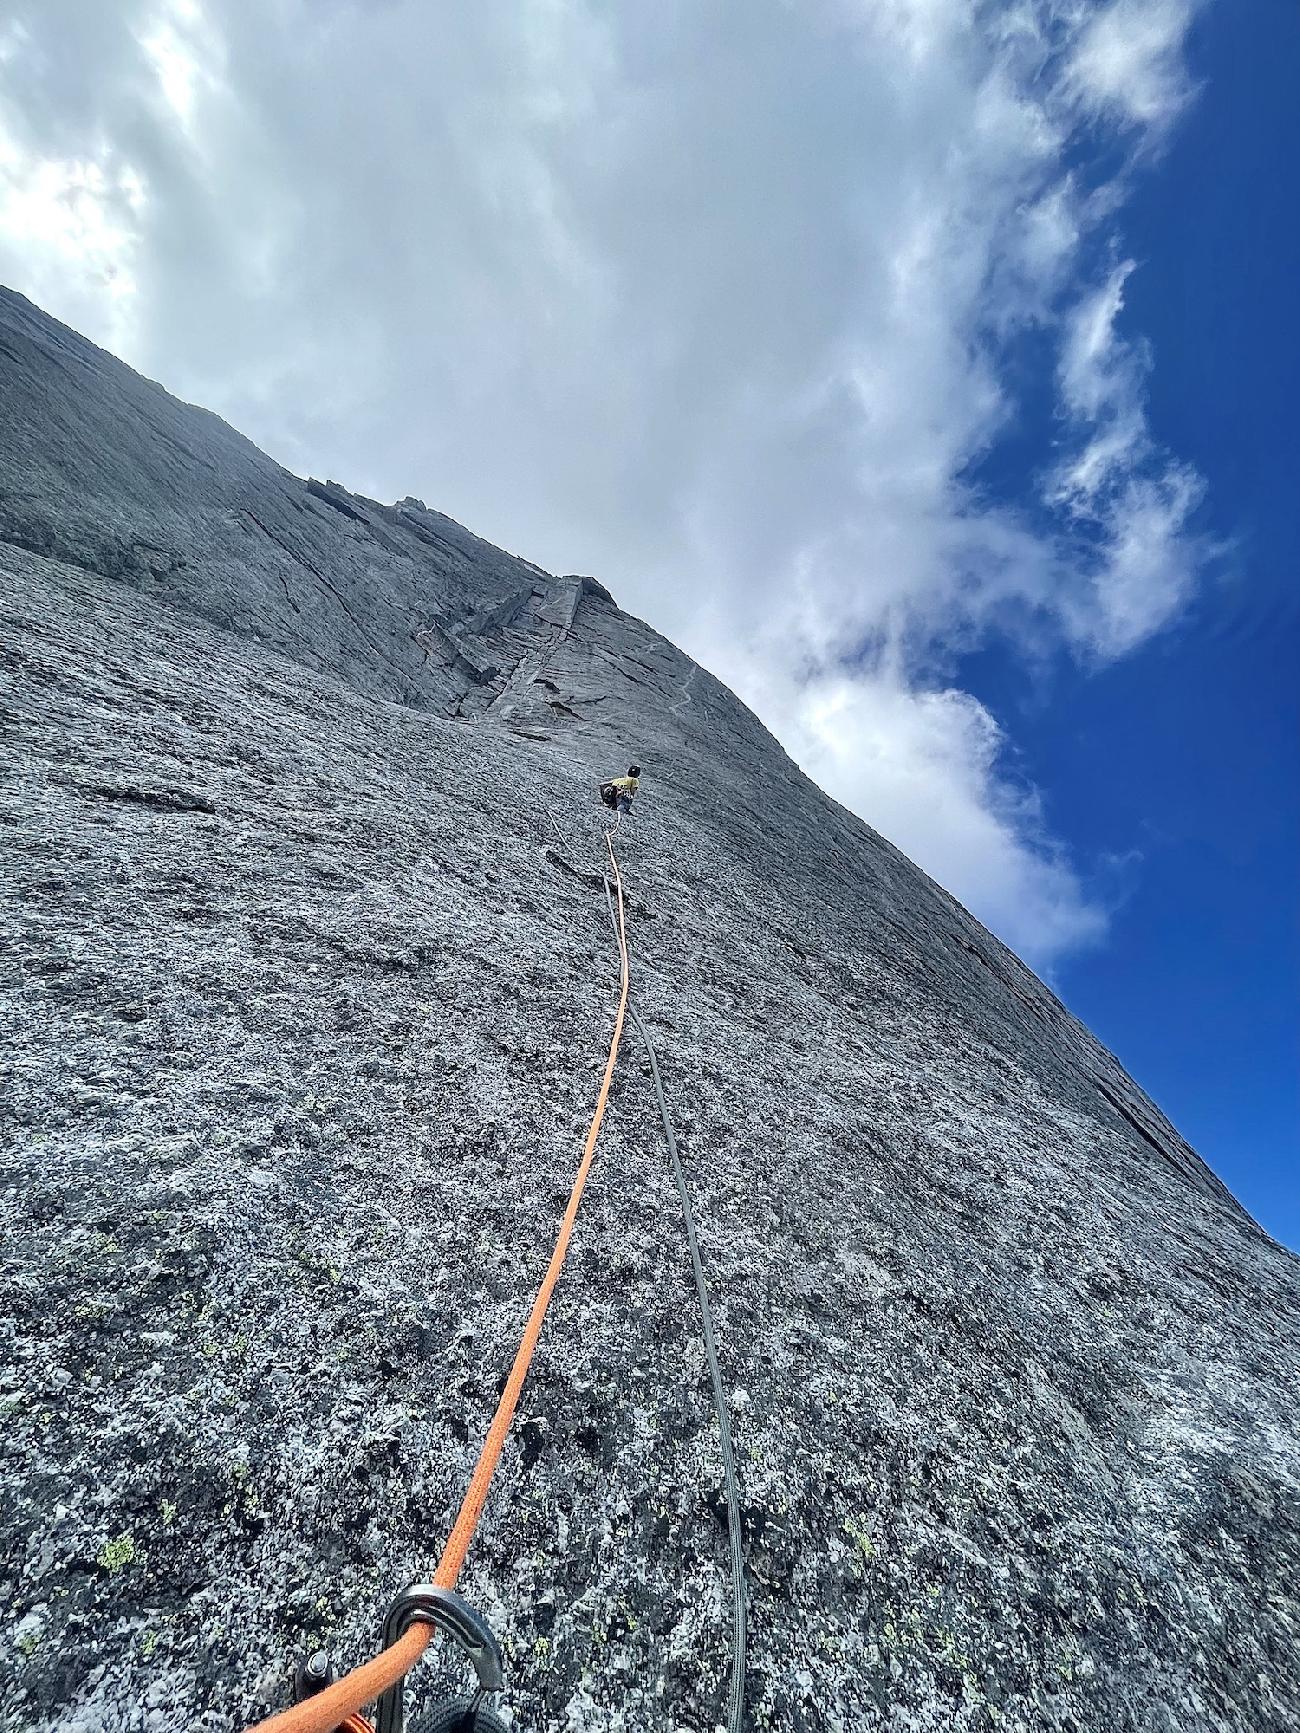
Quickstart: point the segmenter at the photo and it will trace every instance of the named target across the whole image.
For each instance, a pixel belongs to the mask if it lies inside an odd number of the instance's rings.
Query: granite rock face
[[[409,499],[391,508],[285,472],[210,414],[181,404],[14,295],[0,294],[0,664],[3,668],[3,1263],[0,1314],[0,1727],[9,1732],[228,1729],[282,1704],[296,1656],[322,1644],[347,1663],[372,1653],[385,1604],[439,1554],[546,1259],[593,1103],[617,997],[594,781],[640,759],[645,792],[621,838],[638,1007],[654,1033],[699,1217],[739,1455],[751,1600],[750,1729],[1257,1733],[1300,1725],[1300,1263],[1260,1231],[1118,1064],[1019,961],[893,847],[811,785],[734,695],[584,577],[551,577]],[[463,1583],[507,1644],[512,1727],[586,1733],[708,1731],[721,1723],[729,1613],[720,1463],[682,1227],[643,1059],[629,1036],[571,1255]],[[463,1676],[442,1653],[414,1679],[415,1704]]]

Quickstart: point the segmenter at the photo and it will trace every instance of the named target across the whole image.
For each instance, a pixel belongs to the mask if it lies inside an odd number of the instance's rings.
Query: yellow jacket
[[[639,778],[627,776],[611,779],[608,785],[629,798],[635,795],[639,787]]]

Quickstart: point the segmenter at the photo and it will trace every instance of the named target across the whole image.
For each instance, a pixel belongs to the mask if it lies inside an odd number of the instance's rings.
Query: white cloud
[[[1149,430],[1144,406],[1146,377],[1152,361],[1144,346],[1126,341],[1118,331],[1124,286],[1135,266],[1122,261],[1099,288],[1082,298],[1066,321],[1059,380],[1062,403],[1072,424],[1085,430],[1074,451],[1055,469],[1050,496],[1093,535],[1090,547],[1076,556],[1080,581],[1065,615],[1078,642],[1109,658],[1129,652],[1174,619],[1194,587],[1201,549],[1188,524],[1203,491],[1199,476],[1158,447]]]
[[[1181,465],[1170,464],[1154,476],[1131,478],[1104,518],[1105,534],[1101,562],[1095,578],[1096,613],[1087,630],[1099,653],[1110,658],[1127,653],[1165,626],[1187,600],[1194,588],[1199,552],[1197,542],[1188,535],[1188,520],[1204,489],[1199,477]]]
[[[151,15],[138,36],[139,44],[156,77],[160,93],[182,131],[192,140],[196,136],[201,95],[220,88],[221,39],[209,24],[197,0],[172,0]]]
[[[0,66],[15,59],[28,40],[28,33],[21,21],[11,20],[0,27]]]
[[[71,309],[93,307],[94,322],[108,342],[126,344],[133,332],[138,219],[145,195],[141,178],[109,149],[96,156],[43,156],[26,150],[5,128],[0,115],[0,256],[20,254],[29,262],[23,278],[35,300],[60,301]]]
[[[1006,764],[1007,743],[972,697],[949,690],[954,653],[991,637],[1032,654],[1062,641],[1091,656],[1126,653],[1173,617],[1194,583],[1198,553],[1187,531],[1200,483],[1152,440],[1144,407],[1149,354],[1125,324],[1126,264],[1096,282],[1091,261],[1109,247],[1124,176],[1098,187],[1093,162],[1165,127],[1187,90],[1178,52],[1192,9],[1184,0],[1028,0],[972,6],[968,0],[698,0],[645,10],[578,0],[482,0],[473,8],[229,0],[219,9],[191,0],[26,0],[0,66],[11,144],[0,238],[0,274],[190,399],[208,403],[289,464],[392,498],[412,491],[544,565],[600,572],[623,601],[728,675],[822,777],[1039,960],[1094,935],[1097,914]],[[1012,358],[1027,331],[1057,345],[1061,452],[1044,485],[988,499],[969,475],[1017,418]],[[86,163],[96,168],[70,205],[60,189]],[[865,749],[892,729],[897,757]]]
[[[1123,285],[1135,267],[1126,261],[1115,268],[1104,285],[1079,303],[1067,325],[1060,370],[1062,394],[1070,410],[1078,417],[1094,421],[1118,402],[1134,396],[1135,357],[1117,336],[1116,321],[1123,306]]]
[[[1036,794],[1005,773],[1006,739],[993,716],[969,694],[955,689],[914,689],[886,675],[818,679],[798,694],[784,720],[786,736],[804,769],[889,836],[908,836],[908,853],[964,902],[978,904],[982,919],[1032,962],[1048,969],[1057,955],[1099,942],[1105,931],[1105,915],[1083,895],[1077,877],[1047,834]]]
[[[1113,0],[1091,17],[1077,38],[1069,63],[1069,77],[1081,101],[1098,112],[1112,115],[1125,122],[1148,128],[1163,127],[1176,117],[1192,92],[1183,59],[1183,41],[1197,6],[1195,0]]]

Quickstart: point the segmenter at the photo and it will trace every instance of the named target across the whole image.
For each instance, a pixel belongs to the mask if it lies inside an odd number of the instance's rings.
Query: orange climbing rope
[[[620,997],[604,1075],[583,1152],[551,1258],[529,1314],[517,1353],[461,1506],[433,1578],[435,1586],[453,1588],[475,1533],[538,1340],[544,1318],[563,1265],[607,1105],[628,1003],[629,965],[622,885],[610,831],[605,834],[617,895],[620,959]],[[391,1647],[313,1696],[256,1724],[248,1733],[331,1733],[394,1685],[420,1658],[436,1633],[431,1625],[416,1623]]]

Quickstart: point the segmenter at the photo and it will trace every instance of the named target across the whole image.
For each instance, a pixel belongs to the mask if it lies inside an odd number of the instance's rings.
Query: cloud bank
[[[184,396],[212,406],[287,464],[390,499],[414,491],[480,532],[556,570],[587,570],[738,688],[806,767],[1041,966],[1103,934],[1105,912],[1060,850],[999,722],[955,681],[960,653],[991,641],[1033,658],[1061,648],[1091,663],[1131,653],[1178,616],[1197,583],[1199,478],[1151,436],[1144,400],[1152,356],[1124,319],[1123,191],[1191,97],[1182,55],[1193,0],[758,0],[612,8],[587,0],[482,0],[470,9],[399,0],[22,0],[0,31],[0,276]],[[1052,429],[1023,473],[992,486],[985,466],[1024,421],[1026,392],[1046,402]]]

